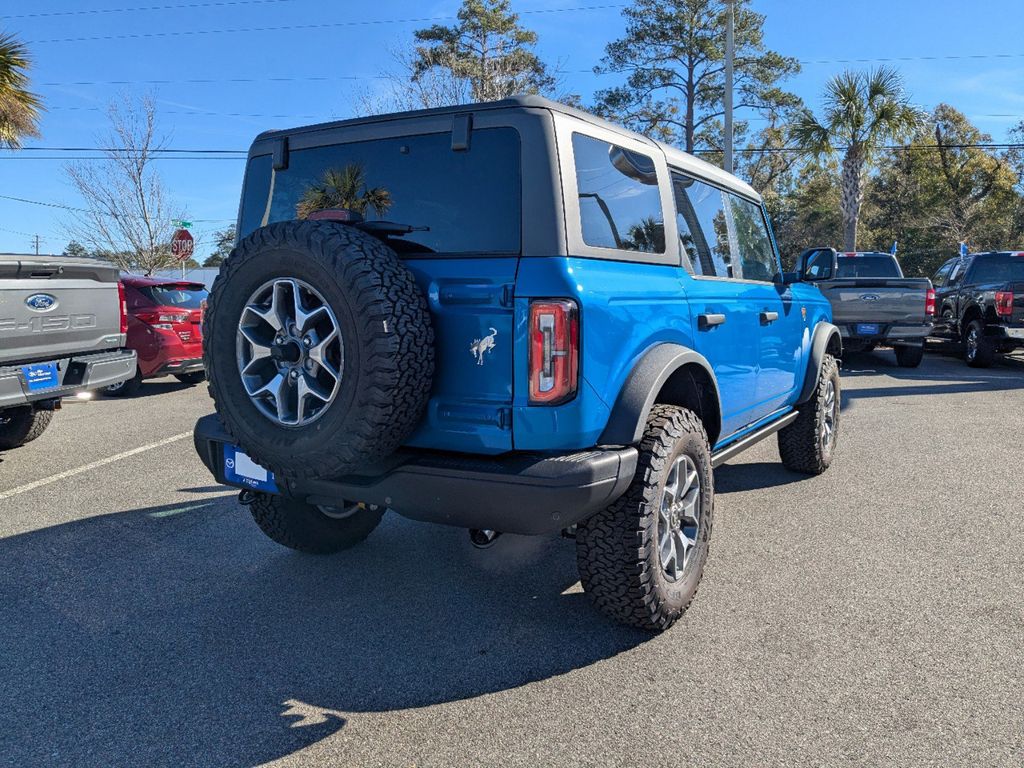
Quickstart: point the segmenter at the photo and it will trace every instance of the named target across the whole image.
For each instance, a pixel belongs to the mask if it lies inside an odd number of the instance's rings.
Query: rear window
[[[605,248],[663,254],[666,248],[661,200],[654,161],[650,156],[574,132],[572,138],[583,240],[587,245]]]
[[[886,255],[848,257],[840,256],[838,261],[837,278],[899,278],[900,274],[896,263],[892,256]]]
[[[1024,282],[1024,256],[1019,256],[1007,254],[983,256],[977,257],[969,278],[970,282],[979,284],[994,283]]]
[[[265,223],[299,218],[315,207],[343,207],[361,210],[365,220],[389,221],[414,228],[405,235],[389,235],[389,242],[401,253],[518,253],[520,249],[520,145],[518,133],[512,127],[473,130],[468,151],[452,151],[450,133],[430,134],[341,144],[291,151],[288,168],[275,173],[271,184],[268,156],[256,157],[250,162],[242,204],[241,237]],[[266,195],[272,188],[272,198],[268,209]]]
[[[204,289],[199,287],[159,286],[145,286],[137,289],[142,295],[157,305],[176,307],[187,309],[199,309],[208,296],[208,292]]]

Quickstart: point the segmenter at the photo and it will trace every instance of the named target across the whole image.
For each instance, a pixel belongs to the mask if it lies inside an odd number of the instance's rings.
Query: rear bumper
[[[582,520],[616,500],[627,489],[635,474],[638,454],[636,448],[597,449],[565,454],[511,454],[494,458],[404,449],[389,459],[386,465],[367,472],[327,481],[277,481],[289,496],[314,504],[335,505],[344,499],[385,506],[411,519],[463,527],[531,535],[555,533]],[[225,484],[223,446],[232,442],[215,414],[198,420],[193,434],[197,453],[218,482]]]
[[[862,334],[858,332],[858,326],[866,323],[846,323],[839,326],[841,336],[845,340],[860,340],[881,343],[899,343],[904,342],[914,344],[921,344],[931,333],[934,326],[930,323],[923,325],[905,325],[878,323],[880,333],[874,334]]]
[[[58,363],[59,386],[30,392],[28,388],[20,365],[0,367],[0,409],[40,401],[60,398],[86,391],[96,390],[125,381],[136,374],[136,353],[131,350],[118,350],[113,352],[103,352],[40,362],[54,362]]]
[[[204,370],[203,359],[201,357],[179,360],[173,360],[166,363],[150,376],[157,377],[169,375],[190,373]]]

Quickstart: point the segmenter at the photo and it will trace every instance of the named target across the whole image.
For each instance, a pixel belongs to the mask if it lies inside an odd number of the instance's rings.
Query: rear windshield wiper
[[[388,237],[400,237],[413,232],[424,231],[430,231],[429,226],[416,226],[381,220],[369,220],[354,223],[351,225],[370,234]]]

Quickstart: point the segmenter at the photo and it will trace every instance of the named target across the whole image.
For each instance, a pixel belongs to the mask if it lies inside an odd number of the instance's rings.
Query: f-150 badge
[[[471,345],[470,350],[476,359],[478,367],[484,365],[484,355],[495,348],[497,331],[494,327],[489,328],[490,333],[482,338],[475,339]]]

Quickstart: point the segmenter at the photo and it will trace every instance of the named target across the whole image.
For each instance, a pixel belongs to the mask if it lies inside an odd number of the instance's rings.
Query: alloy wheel
[[[696,547],[700,524],[701,492],[700,479],[696,464],[690,456],[683,454],[674,459],[664,486],[659,512],[658,531],[659,555],[664,573],[670,581],[677,581],[682,577]]]
[[[243,385],[251,401],[264,416],[279,425],[293,427],[309,424],[322,416],[337,397],[344,370],[344,346],[336,316],[321,294],[305,281],[281,277],[267,282],[254,292],[242,311],[237,332],[237,363]]]

